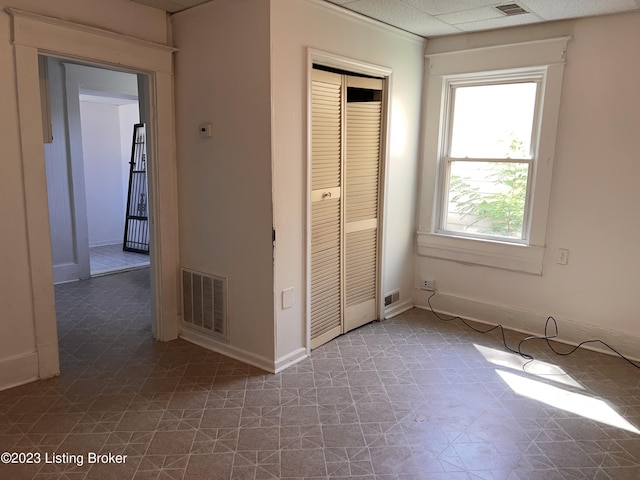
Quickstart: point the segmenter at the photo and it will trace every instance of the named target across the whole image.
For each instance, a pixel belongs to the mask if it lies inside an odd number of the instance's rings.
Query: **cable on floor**
[[[446,322],[455,321],[459,321],[472,330],[479,333],[484,334],[497,330],[501,332],[502,341],[504,346],[507,350],[520,356],[529,361],[523,367],[523,371],[528,363],[532,362],[535,358],[531,355],[522,351],[522,346],[527,342],[534,340],[544,340],[552,352],[561,356],[567,356],[572,354],[584,345],[592,343],[599,343],[636,368],[640,369],[640,364],[630,359],[605,342],[599,339],[583,341],[566,352],[559,351],[552,345],[551,340],[558,337],[559,331],[557,321],[550,315],[545,322],[544,335],[538,336],[532,335],[521,340],[518,345],[517,349],[510,347],[506,341],[505,330],[503,326],[499,324],[487,329],[480,329],[475,327],[460,316],[445,317],[435,311],[431,303],[431,299],[438,293],[434,290],[427,300],[431,313],[440,320]],[[551,323],[553,326],[553,333],[549,335],[549,329]]]

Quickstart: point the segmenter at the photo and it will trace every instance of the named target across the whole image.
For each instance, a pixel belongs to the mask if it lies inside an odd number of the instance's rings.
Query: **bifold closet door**
[[[311,108],[312,126],[311,185],[311,349],[320,346],[343,332],[342,291],[342,203],[341,194],[343,138],[343,105],[344,90],[342,86],[342,75],[313,69]]]
[[[381,102],[382,80],[358,77],[347,77],[347,88],[345,149],[343,171],[345,249],[344,254],[345,311],[344,320],[344,332],[348,331],[377,319],[378,253],[378,209],[379,203],[381,130],[382,108]]]

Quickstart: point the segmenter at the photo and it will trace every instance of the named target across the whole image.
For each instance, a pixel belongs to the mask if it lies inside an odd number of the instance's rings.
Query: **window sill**
[[[485,266],[530,274],[541,275],[545,248],[540,246],[523,245],[469,238],[433,233],[417,232],[418,255],[454,261],[467,264]]]

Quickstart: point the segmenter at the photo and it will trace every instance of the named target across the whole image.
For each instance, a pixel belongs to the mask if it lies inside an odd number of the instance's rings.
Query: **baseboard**
[[[277,359],[275,363],[275,372],[273,373],[278,373],[295,364],[307,358],[308,358],[308,353],[306,348],[302,347]]]
[[[122,246],[123,242],[123,238],[118,238],[120,239],[107,240],[92,242],[89,243],[89,248],[92,248],[106,246],[117,245]]]
[[[413,308],[415,306],[411,300],[406,300],[408,301],[401,302],[394,305],[390,306],[384,310],[384,319],[389,319]]]
[[[255,354],[231,345],[217,341],[206,334],[183,324],[178,337],[207,349],[221,354],[239,361],[256,367],[271,373],[275,373],[276,367],[274,361],[263,356]]]
[[[37,380],[39,373],[38,356],[37,352],[32,352],[0,360],[0,390],[3,390],[21,385]]]
[[[434,310],[443,314],[456,316],[490,325],[502,324],[507,329],[516,331],[529,335],[543,335],[546,321],[549,315],[535,313],[510,307],[491,304],[452,295],[438,293],[431,301]],[[640,350],[640,337],[635,336],[631,333],[604,328],[593,325],[581,323],[571,319],[554,315],[558,328],[558,337],[554,340],[570,345],[576,345],[587,340],[600,340],[608,344],[630,359],[640,361],[638,354]],[[603,353],[615,355],[612,351],[600,344],[586,344],[583,348]],[[417,308],[429,309],[426,297],[420,296],[415,303]]]

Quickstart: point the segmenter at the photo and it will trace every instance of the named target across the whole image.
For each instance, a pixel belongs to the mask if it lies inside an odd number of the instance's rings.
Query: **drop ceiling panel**
[[[493,7],[483,7],[469,10],[460,11],[439,15],[436,17],[440,20],[450,24],[455,25],[463,23],[467,23],[486,20],[503,18],[506,16]]]
[[[540,17],[532,14],[521,14],[523,15],[503,16],[500,18],[489,19],[456,24],[456,27],[467,32],[495,29],[528,24],[539,22],[541,21]]]
[[[449,0],[445,1],[441,0],[400,0],[400,2],[414,7],[431,15],[439,15],[449,13],[476,9],[479,7],[496,5],[500,3],[500,0]]]
[[[539,0],[523,0],[520,4],[528,10],[534,11],[542,18],[546,20],[553,20],[609,14],[638,9],[640,5],[636,0],[563,0],[559,1]]]
[[[348,9],[402,29],[420,35],[444,35],[456,33],[460,33],[460,30],[453,26],[441,21],[430,15],[409,5],[397,1],[393,2],[387,0],[357,0],[353,2],[345,5]]]
[[[425,37],[433,37],[458,33],[500,28],[556,20],[609,14],[635,10],[640,10],[640,0],[457,0],[325,0],[331,3],[409,32]],[[173,13],[204,3],[210,0],[131,0]],[[496,5],[516,3],[531,13],[512,16],[506,16],[494,9]],[[285,0],[289,2],[302,0]]]
[[[205,3],[210,0],[132,0],[138,3],[143,4],[164,10],[170,13],[175,13],[195,6],[200,4]]]

